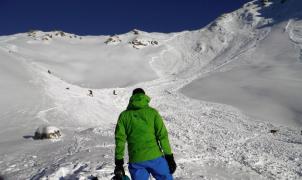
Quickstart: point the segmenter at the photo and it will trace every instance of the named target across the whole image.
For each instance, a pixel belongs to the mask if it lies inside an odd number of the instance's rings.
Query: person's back
[[[116,127],[115,134],[116,147],[115,150],[115,162],[116,166],[115,171],[116,176],[121,173],[124,174],[123,161],[126,140],[128,144],[129,164],[129,169],[132,179],[144,180],[149,178],[149,172],[157,179],[173,179],[171,174],[175,171],[176,167],[169,143],[168,137],[168,133],[161,117],[157,110],[149,106],[150,99],[141,88],[139,88],[134,90],[127,109],[120,114]]]

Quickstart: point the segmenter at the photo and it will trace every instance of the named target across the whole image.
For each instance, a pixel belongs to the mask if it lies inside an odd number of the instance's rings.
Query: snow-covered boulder
[[[60,131],[57,127],[51,126],[41,126],[36,130],[34,138],[37,139],[56,139],[60,137],[61,137],[61,133]]]

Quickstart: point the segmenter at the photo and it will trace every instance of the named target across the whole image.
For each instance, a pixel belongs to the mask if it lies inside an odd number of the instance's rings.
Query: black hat
[[[136,88],[135,90],[134,88],[132,95],[140,93],[145,94],[145,91],[141,88]]]

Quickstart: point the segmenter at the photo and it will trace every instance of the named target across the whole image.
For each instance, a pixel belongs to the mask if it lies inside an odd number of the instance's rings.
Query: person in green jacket
[[[127,109],[120,114],[118,120],[115,131],[115,164],[116,166],[114,172],[116,179],[122,179],[122,177],[125,173],[123,168],[124,160],[125,143],[127,142],[128,146],[129,166],[128,168],[133,180],[147,180],[151,173],[154,178],[158,180],[169,180],[173,179],[172,174],[176,171],[176,166],[169,142],[168,133],[161,116],[156,109],[149,106],[150,99],[141,88],[133,89],[133,93],[129,101]]]

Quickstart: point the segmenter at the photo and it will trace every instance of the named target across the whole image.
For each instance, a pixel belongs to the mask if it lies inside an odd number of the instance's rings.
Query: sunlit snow
[[[170,140],[178,167],[174,175],[175,179],[302,179],[302,139],[302,20],[302,2],[298,0],[288,0],[282,3],[276,0],[265,5],[257,0],[246,4],[236,11],[221,16],[207,26],[199,30],[165,34],[161,33],[151,33],[135,30],[123,34],[111,36],[81,36],[59,31],[46,32],[35,31],[0,37],[0,174],[9,179],[89,179],[93,176],[106,180],[110,179],[114,170],[114,129],[119,113],[126,108],[132,90],[136,87],[142,87],[151,98],[151,105],[159,110],[169,131]],[[34,140],[34,133],[41,125],[58,127],[63,136],[55,140]]]

